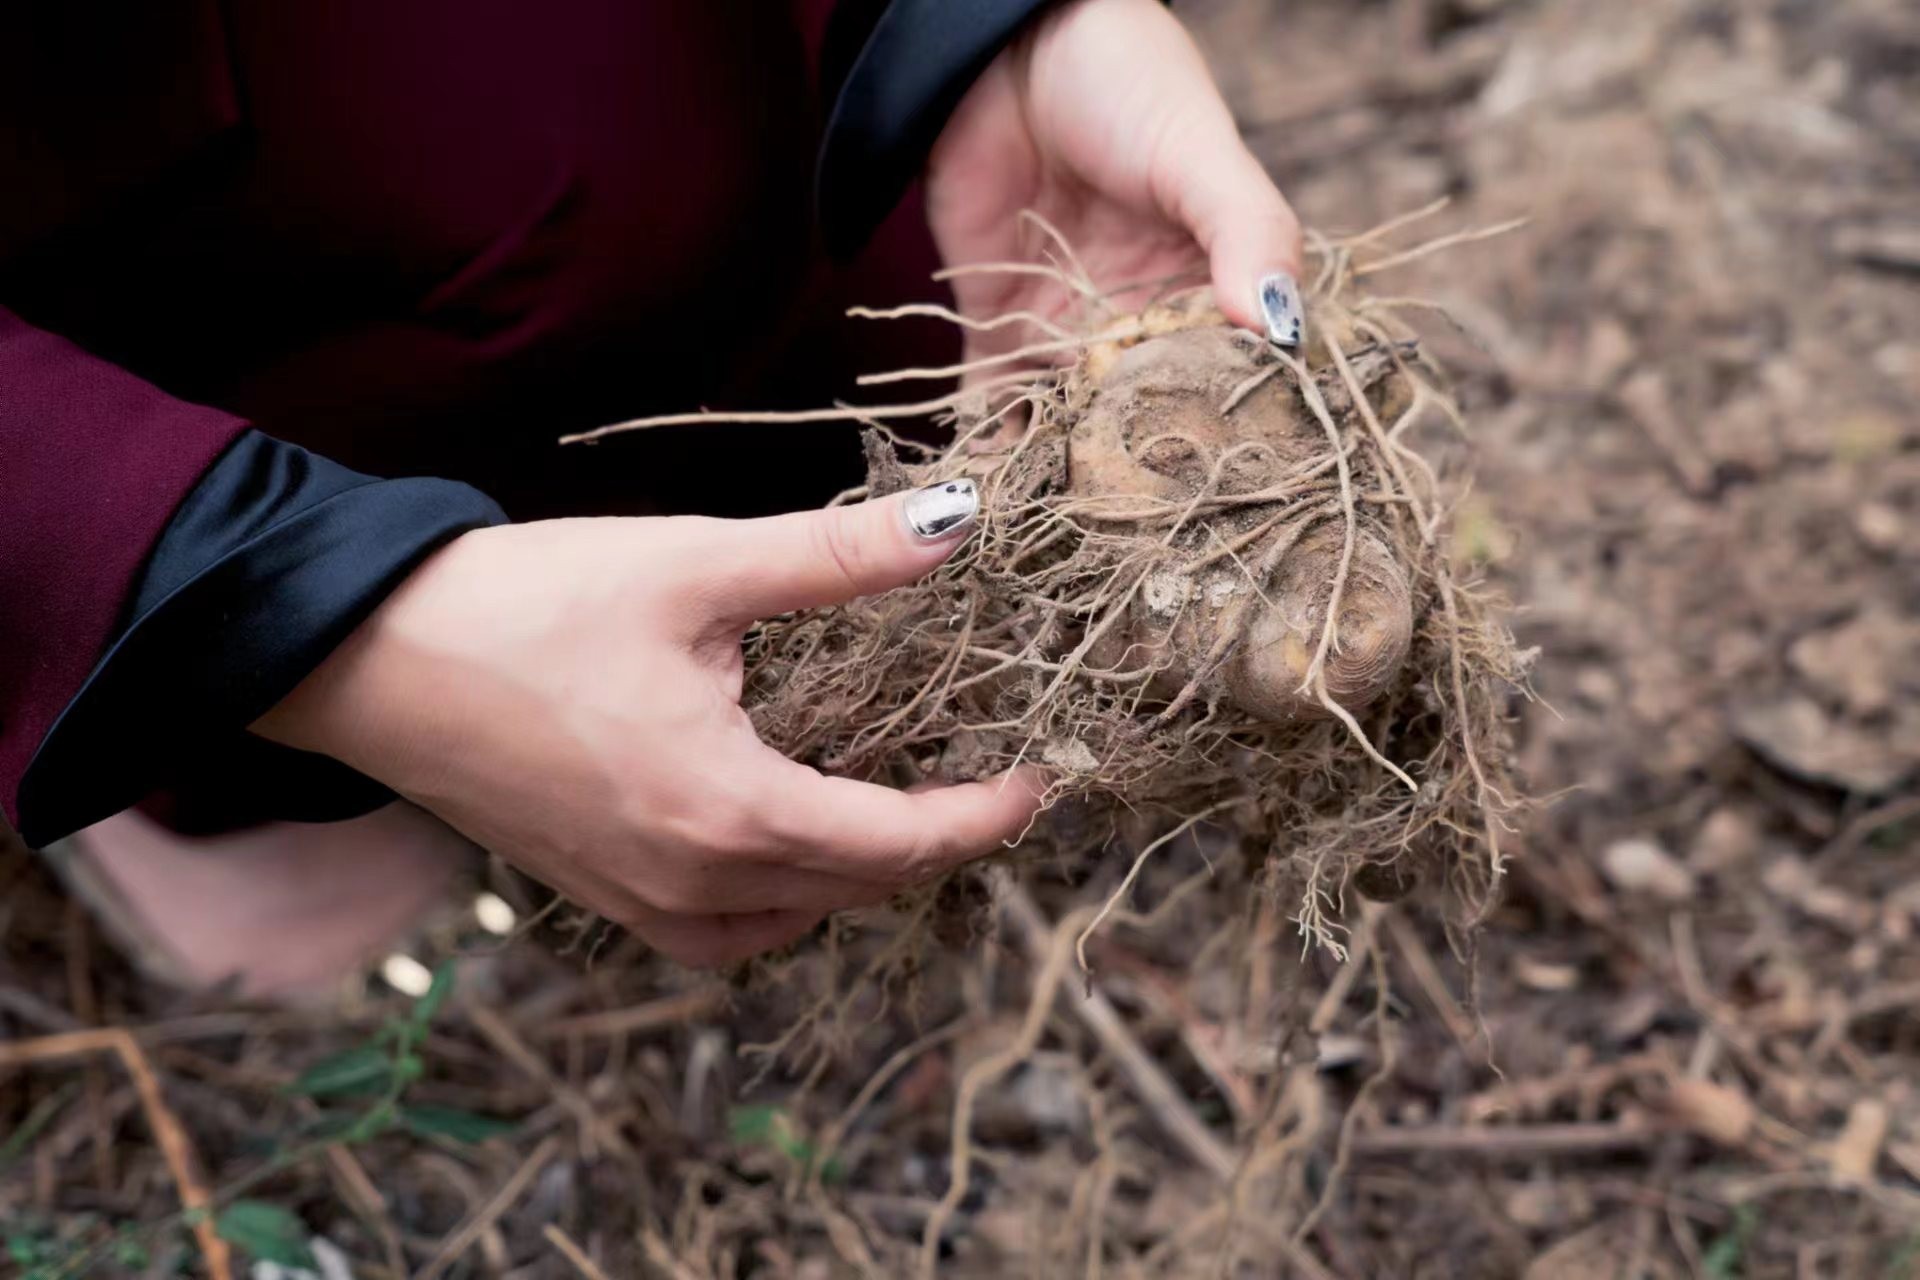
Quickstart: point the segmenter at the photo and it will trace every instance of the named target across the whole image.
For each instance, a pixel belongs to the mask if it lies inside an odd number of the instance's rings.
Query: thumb
[[[1197,122],[1186,145],[1165,149],[1172,169],[1163,179],[1161,189],[1169,193],[1172,212],[1206,251],[1217,304],[1232,323],[1264,333],[1266,326],[1259,303],[1260,282],[1270,275],[1284,274],[1297,283],[1302,274],[1303,238],[1300,221],[1269,175],[1245,145],[1224,108],[1216,115],[1210,113]]]
[[[878,593],[923,577],[952,554],[976,523],[980,497],[974,480],[957,478],[867,502],[759,519],[729,522],[717,555],[716,593],[732,620],[747,622],[791,610],[831,605]]]

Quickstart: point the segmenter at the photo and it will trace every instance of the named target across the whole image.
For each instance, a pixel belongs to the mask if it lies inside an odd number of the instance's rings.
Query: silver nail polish
[[[1267,336],[1274,345],[1296,349],[1303,345],[1305,330],[1304,309],[1297,282],[1288,273],[1276,272],[1263,277],[1258,284],[1258,305],[1267,327]]]
[[[923,541],[936,541],[949,537],[972,524],[978,512],[979,498],[977,487],[972,479],[954,479],[929,485],[909,494],[903,505],[906,521],[911,531]]]

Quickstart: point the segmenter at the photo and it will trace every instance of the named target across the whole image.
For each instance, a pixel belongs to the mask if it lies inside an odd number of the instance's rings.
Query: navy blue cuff
[[[378,480],[252,430],[230,445],[185,499],[155,545],[113,640],[40,745],[21,782],[19,802],[23,840],[36,848],[126,808],[160,787],[217,797],[227,825],[269,819],[324,820],[354,816],[392,799],[378,784],[328,758],[279,747],[249,733],[246,728],[315,668],[423,558],[460,533],[507,520],[499,506],[469,486],[438,479]]]
[[[899,201],[918,173],[947,119],[977,77],[1029,18],[1052,0],[890,0],[847,72],[826,126],[816,172],[816,208],[828,251],[843,258],[858,250]]]

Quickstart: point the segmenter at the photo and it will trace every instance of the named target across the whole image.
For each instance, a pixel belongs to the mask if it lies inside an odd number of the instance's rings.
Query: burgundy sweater
[[[845,303],[912,297],[933,262],[922,221],[898,200],[958,94],[1040,0],[849,2],[831,23],[823,0],[222,0],[22,0],[0,12],[0,807],[31,844],[43,843],[166,786],[200,826],[266,817],[343,817],[383,798],[337,765],[271,747],[244,732],[435,546],[477,524],[582,511],[702,510],[728,515],[815,500],[857,472],[850,434],[784,431],[647,433],[588,450],[554,444],[565,429],[700,404],[818,403],[849,392]],[[867,360],[889,360],[884,344],[945,338],[883,328],[862,335]],[[779,488],[740,474],[739,458],[755,457]]]

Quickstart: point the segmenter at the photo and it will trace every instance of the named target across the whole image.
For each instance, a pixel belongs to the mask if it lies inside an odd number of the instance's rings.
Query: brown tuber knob
[[[1154,501],[1185,516],[1161,562],[1147,573],[1129,611],[1127,634],[1105,646],[1111,659],[1151,653],[1170,697],[1194,682],[1264,720],[1281,721],[1327,714],[1308,678],[1321,642],[1348,533],[1328,439],[1282,371],[1259,359],[1259,339],[1218,324],[1151,337],[1102,360],[1091,401],[1069,437],[1068,488],[1077,497],[1110,499],[1089,508],[1091,521],[1111,510],[1118,530],[1124,515]],[[1355,522],[1353,555],[1340,593],[1338,626],[1321,668],[1328,695],[1346,708],[1362,707],[1393,683],[1412,641],[1412,601],[1406,570],[1364,514]]]

